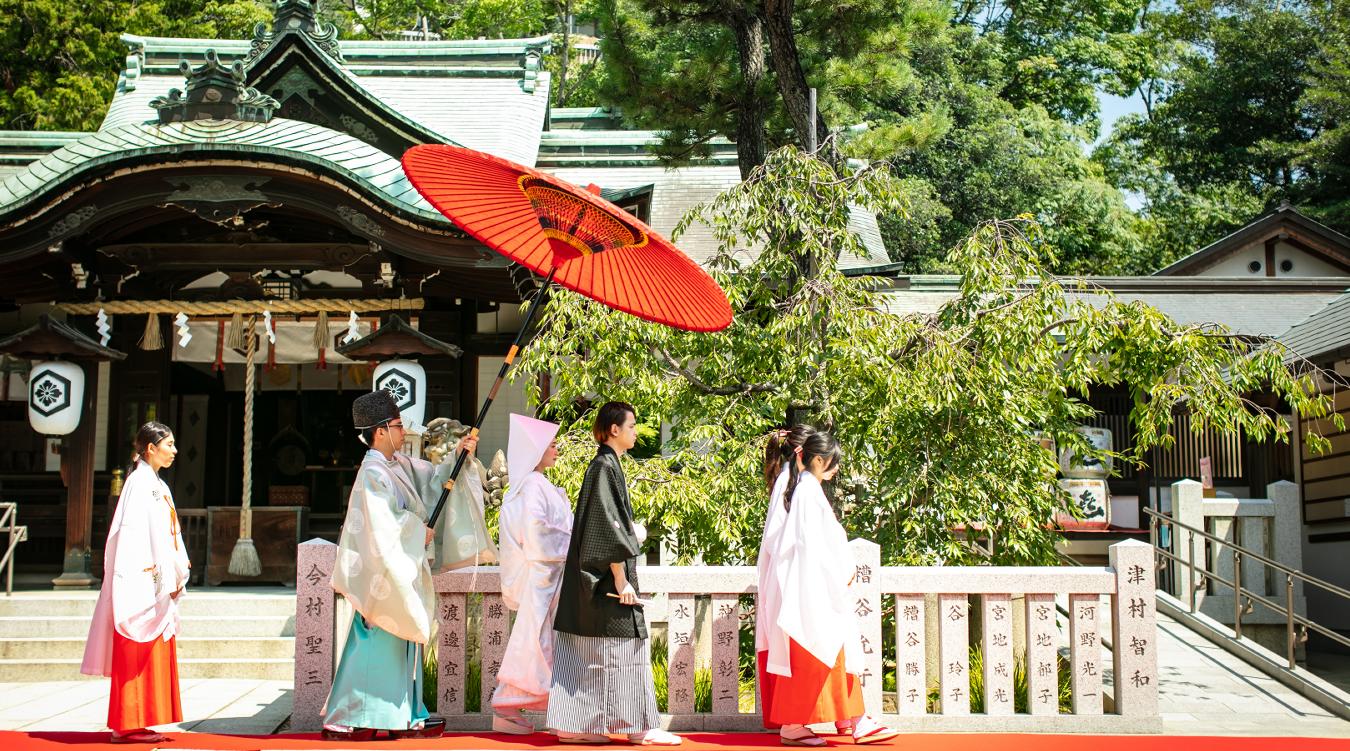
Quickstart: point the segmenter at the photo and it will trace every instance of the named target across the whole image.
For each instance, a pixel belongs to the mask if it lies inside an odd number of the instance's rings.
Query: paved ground
[[[1341,720],[1168,618],[1160,615],[1160,701],[1165,735],[1290,736],[1350,738],[1350,722]],[[288,681],[186,679],[181,682],[185,717],[191,718],[173,730],[237,734],[268,734],[285,727],[291,708],[291,689]],[[108,686],[104,680],[0,683],[0,730],[96,731],[105,729]]]
[[[1160,701],[1164,733],[1179,735],[1229,735],[1300,736],[1350,738],[1350,723],[1333,715],[1171,619],[1159,614],[1160,668]]]
[[[180,683],[185,723],[167,727],[174,730],[235,734],[265,734],[275,732],[288,718],[291,711],[291,682],[214,679],[184,679]],[[0,683],[0,730],[26,730],[97,731],[106,729],[108,686],[107,681],[54,681],[35,683]]]

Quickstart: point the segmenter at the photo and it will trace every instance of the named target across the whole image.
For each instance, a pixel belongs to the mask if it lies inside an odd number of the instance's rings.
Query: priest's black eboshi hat
[[[354,427],[359,430],[377,427],[400,417],[400,412],[393,397],[389,392],[382,389],[378,389],[355,399],[352,405],[352,414]]]

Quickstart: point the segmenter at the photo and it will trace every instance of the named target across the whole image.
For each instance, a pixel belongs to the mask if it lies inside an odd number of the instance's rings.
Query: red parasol
[[[688,256],[634,217],[601,197],[547,174],[484,153],[449,145],[418,145],[406,152],[401,163],[412,184],[434,207],[483,244],[546,278],[544,293],[552,281],[613,308],[650,321],[685,330],[702,332],[719,331],[730,325],[733,311],[718,284]],[[475,436],[543,298],[535,299],[470,434]],[[428,523],[433,527],[449,491],[445,491]],[[457,477],[465,456],[461,453],[450,479]]]
[[[433,206],[480,242],[540,275],[550,276],[560,285],[639,318],[690,331],[719,331],[731,324],[732,312],[726,297],[713,279],[684,253],[640,221],[604,199],[550,175],[484,153],[449,145],[418,145],[403,155],[403,168],[414,186]]]

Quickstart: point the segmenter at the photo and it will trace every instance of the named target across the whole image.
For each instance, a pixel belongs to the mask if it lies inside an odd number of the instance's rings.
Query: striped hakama
[[[555,632],[553,675],[547,715],[547,727],[557,731],[575,733],[636,733],[660,727],[650,667],[649,641],[643,638],[585,637],[563,632]]]

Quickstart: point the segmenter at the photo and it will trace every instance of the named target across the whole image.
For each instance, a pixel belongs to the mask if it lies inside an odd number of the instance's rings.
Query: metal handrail
[[[1294,595],[1294,583],[1296,579],[1320,588],[1344,599],[1350,600],[1350,591],[1321,579],[1296,570],[1235,543],[1174,519],[1153,509],[1143,508],[1144,513],[1149,516],[1150,542],[1156,555],[1186,566],[1189,573],[1188,599],[1191,613],[1196,612],[1196,592],[1210,580],[1226,585],[1234,590],[1234,633],[1237,638],[1242,638],[1242,615],[1251,612],[1253,603],[1259,602],[1274,612],[1286,618],[1286,659],[1291,670],[1296,667],[1296,644],[1306,642],[1309,628],[1345,646],[1350,646],[1350,639],[1295,612]],[[1285,602],[1282,606],[1253,591],[1245,591],[1241,583],[1243,558],[1254,559],[1285,575]],[[1227,546],[1233,553],[1233,580],[1228,580],[1217,572],[1196,564],[1196,536],[1219,545]],[[1189,558],[1183,558],[1158,544],[1158,529],[1160,524],[1188,531]],[[1295,625],[1300,627],[1299,634],[1295,636]],[[1197,570],[1202,574],[1201,578],[1196,577]]]
[[[1206,531],[1178,521],[1150,508],[1143,508],[1145,514],[1169,525],[1189,531],[1206,539],[1225,546],[1238,552],[1245,558],[1251,558],[1306,582],[1311,583],[1350,600],[1350,591],[1322,579],[1298,571],[1249,549],[1241,547],[1232,541],[1219,537]]]
[[[13,502],[0,502],[0,532],[5,531],[6,524],[8,524],[8,542],[5,552],[0,558],[0,568],[6,571],[6,596],[12,596],[13,584],[14,554],[18,544],[26,540],[25,530],[17,525],[17,504]]]

